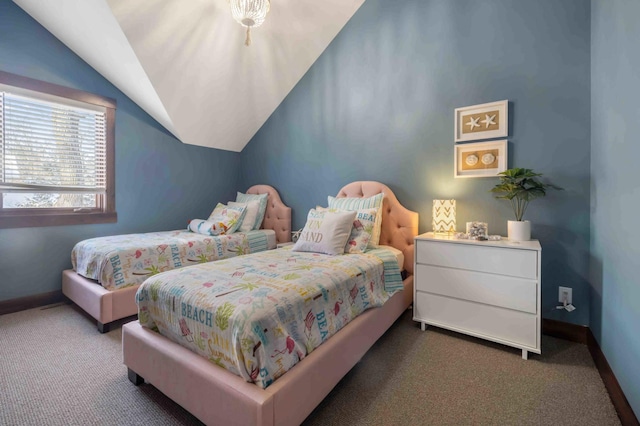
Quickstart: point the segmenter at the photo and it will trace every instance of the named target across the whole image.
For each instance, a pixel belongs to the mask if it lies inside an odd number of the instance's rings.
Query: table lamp
[[[442,233],[451,234],[456,232],[456,202],[453,198],[449,200],[433,200],[432,223],[433,233]]]

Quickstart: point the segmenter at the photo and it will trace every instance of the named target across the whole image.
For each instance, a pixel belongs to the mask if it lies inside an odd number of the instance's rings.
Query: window
[[[114,142],[116,101],[108,98],[0,71],[0,228],[63,225],[115,222],[117,218],[115,210]]]

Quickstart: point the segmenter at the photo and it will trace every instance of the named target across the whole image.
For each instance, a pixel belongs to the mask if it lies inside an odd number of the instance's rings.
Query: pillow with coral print
[[[366,251],[367,247],[371,240],[375,228],[377,216],[379,209],[377,208],[371,208],[367,209],[361,209],[356,211],[356,215],[354,219],[352,228],[344,250],[345,253],[362,253]],[[315,210],[322,211],[349,211],[347,210],[333,209],[317,206]]]
[[[239,227],[246,212],[246,204],[242,205],[227,206],[219,202],[207,220],[197,219],[191,220],[188,226],[188,230],[201,234],[214,236],[232,234]]]
[[[375,248],[378,246],[381,233],[382,215],[382,207],[384,199],[384,193],[380,193],[368,198],[351,198],[347,197],[343,198],[338,198],[330,196],[328,198],[328,208],[352,211],[373,208],[379,208],[380,210],[378,215],[376,215],[376,221],[368,248]]]
[[[357,210],[349,238],[345,247],[345,253],[364,253],[371,240],[376,222],[376,218],[379,210],[378,208]]]

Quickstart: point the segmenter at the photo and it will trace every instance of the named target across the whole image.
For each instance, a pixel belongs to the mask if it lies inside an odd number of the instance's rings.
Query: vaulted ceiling
[[[229,0],[13,0],[23,9],[184,143],[240,152],[365,0],[271,0],[271,8],[264,25],[252,31],[252,45],[244,46],[245,30],[230,17]]]

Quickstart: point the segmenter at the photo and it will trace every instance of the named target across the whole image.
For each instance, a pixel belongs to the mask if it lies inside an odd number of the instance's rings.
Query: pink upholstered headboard
[[[248,189],[246,193],[251,194],[268,194],[266,212],[261,228],[264,229],[271,229],[275,230],[277,243],[291,242],[291,208],[286,206],[282,201],[277,191],[272,187],[268,185],[254,185]]]
[[[380,241],[380,245],[390,245],[402,251],[404,255],[404,267],[408,274],[413,274],[414,258],[414,238],[418,233],[418,213],[409,210],[402,206],[390,188],[383,184],[373,181],[357,181],[349,184],[343,187],[336,197],[350,197],[365,198],[373,196],[381,192],[385,194],[382,207],[382,227]]]

